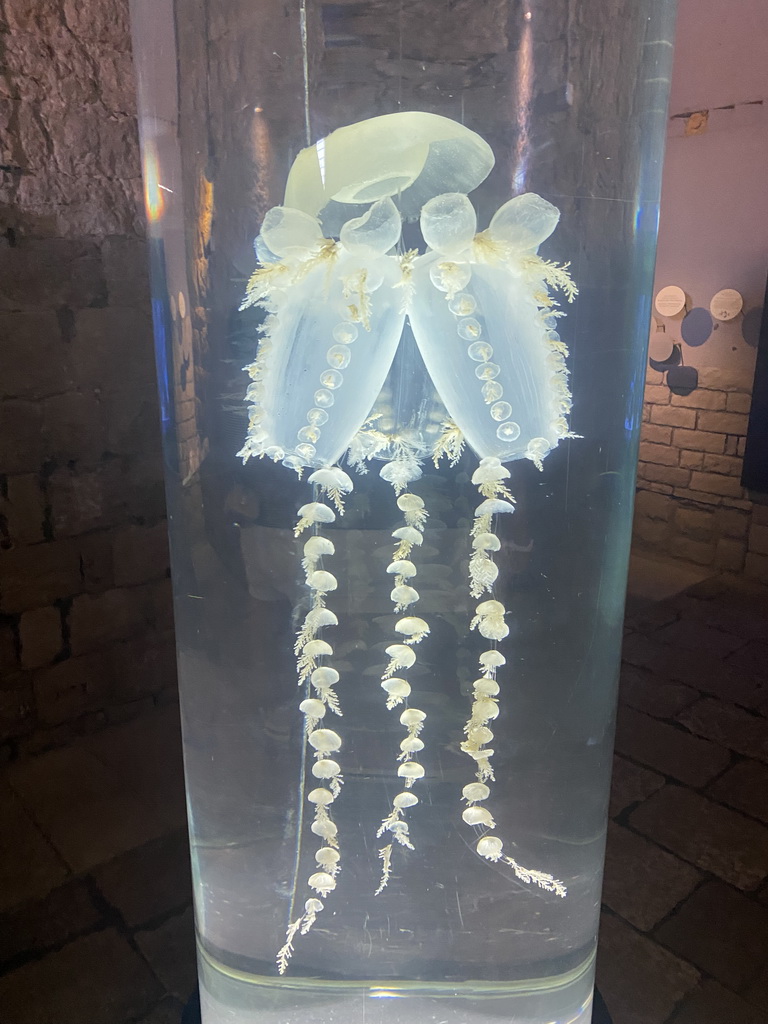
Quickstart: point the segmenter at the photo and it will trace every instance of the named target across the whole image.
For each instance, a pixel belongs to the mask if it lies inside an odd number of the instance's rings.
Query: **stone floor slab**
[[[700,976],[697,970],[617,918],[602,914],[597,969],[597,985],[616,1024],[665,1024],[677,1004],[697,985]]]
[[[649,931],[691,893],[702,877],[699,871],[640,836],[614,823],[609,823],[603,891],[603,903],[624,919],[643,931]]]
[[[765,961],[757,975],[749,984],[743,993],[744,998],[753,1005],[762,1009],[768,1014],[768,960]]]
[[[743,637],[748,640],[768,641],[768,611],[750,597],[747,604],[739,594],[731,592],[719,600],[703,601],[686,595],[676,600],[680,616],[689,619],[693,619],[714,626],[731,634]]]
[[[179,1024],[183,1008],[181,1003],[173,997],[167,997],[150,1010],[150,1012],[137,1021],[137,1024]]]
[[[111,860],[124,852],[181,826],[185,817],[177,713],[172,709],[109,729],[67,748],[61,748],[11,766],[8,771],[8,780],[21,801],[74,872],[78,873]]]
[[[633,550],[631,554],[629,566],[628,595],[654,602],[661,602],[705,581],[711,576],[711,570],[681,560]]]
[[[192,893],[187,832],[183,831],[162,837],[123,855],[96,870],[93,876],[104,898],[119,911],[127,925],[132,928],[138,927],[191,903]]]
[[[615,756],[613,762],[613,770],[609,813],[611,817],[615,817],[628,808],[644,800],[664,785],[664,777],[646,768],[637,765],[619,756]]]
[[[642,662],[645,667],[659,677],[680,682],[706,693],[748,708],[759,708],[768,698],[768,681],[729,667],[728,662],[719,660],[702,651],[690,650],[659,644],[654,652]]]
[[[664,644],[655,641],[644,634],[636,633],[630,633],[624,636],[622,647],[622,662],[636,667],[645,667],[656,658],[662,655],[668,649]]]
[[[768,874],[768,828],[682,787],[668,785],[652,796],[630,815],[631,826],[680,857],[744,890],[755,889]]]
[[[716,982],[708,979],[698,990],[687,997],[678,1013],[673,1018],[675,1024],[768,1024],[768,1014],[762,1012],[738,996],[730,992]]]
[[[768,766],[752,760],[745,760],[736,764],[712,784],[709,790],[712,797],[768,824]]]
[[[756,675],[761,678],[768,678],[768,643],[764,639],[751,641],[727,658],[726,663],[728,667],[743,673]]]
[[[0,912],[30,900],[41,898],[65,880],[69,873],[65,864],[25,810],[18,798],[5,783],[0,782],[0,883]]]
[[[147,1011],[163,994],[161,986],[144,961],[116,931],[109,929],[74,941],[58,951],[0,977],[0,1011],[8,1024],[121,1024]]]
[[[740,990],[755,977],[759,963],[768,958],[768,910],[722,882],[714,880],[706,883],[694,892],[671,918],[663,923],[655,934],[656,938],[667,947],[734,991]]]
[[[705,698],[680,713],[678,720],[693,732],[712,741],[725,748],[729,748],[748,757],[768,762],[768,722],[762,717],[720,700]]]
[[[623,665],[621,673],[619,695],[619,701],[637,710],[657,718],[672,718],[685,708],[694,703],[701,696],[698,691],[684,684],[672,682],[662,679],[643,669],[628,665]]]
[[[616,751],[663,774],[695,787],[703,786],[726,768],[730,761],[729,753],[710,741],[690,734],[683,729],[660,721],[627,707],[620,707],[617,720]]]
[[[0,963],[5,963],[58,947],[75,936],[97,927],[102,919],[101,911],[96,907],[86,884],[79,879],[55,889],[42,899],[33,900],[0,915]]]
[[[710,657],[721,660],[746,645],[747,641],[742,637],[727,633],[712,626],[688,619],[680,619],[675,622],[662,627],[653,634],[653,639],[672,645],[678,649],[685,649],[706,654]]]
[[[681,613],[674,602],[669,600],[656,603],[642,605],[635,610],[631,610],[628,602],[624,625],[632,632],[638,632],[646,634],[652,633],[656,630],[677,621]]]
[[[135,939],[157,976],[162,982],[168,992],[184,1002],[190,997],[197,983],[195,938],[193,913],[191,908],[180,915],[172,917],[153,930],[138,931],[135,935]]]

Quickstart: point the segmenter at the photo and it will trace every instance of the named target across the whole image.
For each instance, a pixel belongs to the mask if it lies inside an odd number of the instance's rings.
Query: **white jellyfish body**
[[[313,492],[299,508],[293,534],[312,533],[300,547],[309,605],[295,641],[304,741],[313,781],[306,797],[314,812],[309,831],[320,840],[301,915],[289,923],[277,960],[279,973],[286,971],[296,934],[305,935],[339,883],[343,838],[331,813],[342,792],[343,734],[327,725],[343,714],[336,688],[341,674],[328,662],[335,650],[322,633],[339,624],[331,605],[343,580],[327,566],[336,546],[321,531],[336,524],[355,485],[339,461],[365,475],[373,459],[383,462],[377,475],[392,486],[400,524],[392,531],[393,549],[380,568],[395,612],[392,638],[383,651],[380,680],[385,710],[395,711],[405,732],[394,751],[391,770],[399,788],[378,828],[381,894],[392,878],[394,849],[417,849],[406,814],[419,806],[418,788],[431,776],[430,728],[409,674],[418,670],[419,645],[431,636],[417,587],[429,514],[417,490],[425,459],[459,461],[465,442],[480,460],[470,477],[479,494],[467,540],[469,593],[477,602],[469,627],[491,644],[481,655],[460,747],[474,776],[457,795],[457,814],[474,833],[478,858],[508,866],[519,880],[563,897],[566,887],[549,873],[524,867],[505,853],[491,809],[495,733],[500,730],[503,688],[496,676],[507,660],[496,647],[511,635],[508,611],[495,595],[503,542],[496,532],[499,517],[516,511],[505,463],[526,458],[541,470],[545,456],[569,433],[571,398],[553,286],[572,300],[577,292],[565,267],[540,259],[537,248],[557,228],[559,210],[531,192],[506,201],[482,232],[467,193],[482,183],[494,164],[493,152],[480,136],[447,118],[420,112],[400,112],[343,127],[298,154],[288,177],[284,204],[267,212],[255,249],[261,265],[250,279],[243,307],[261,306],[266,313],[246,395],[248,427],[240,458],[266,457],[300,473],[310,467],[307,485]],[[434,389],[424,397],[401,388],[397,403],[415,408],[395,411],[396,371],[391,371],[407,320]],[[419,219],[426,252],[402,251],[402,220]]]
[[[282,208],[277,227],[262,230],[262,239],[273,249],[273,234],[280,234],[278,247],[287,252],[286,259],[253,276],[249,294],[253,303],[262,302],[271,314],[265,348],[248,370],[257,376],[249,390],[251,422],[242,458],[266,455],[293,468],[332,466],[339,460],[368,415],[388,373],[401,336],[404,318],[400,289],[401,269],[398,259],[386,255],[400,236],[400,217],[392,201],[386,198],[346,228],[339,243],[324,239],[318,224],[313,241],[305,223],[312,219],[299,211]],[[299,217],[295,246],[285,244],[283,222]]]
[[[563,359],[557,348],[558,336],[545,299],[547,293],[540,262],[534,259],[537,246],[555,229],[559,215],[555,207],[539,197],[527,193],[502,206],[485,232],[475,236],[473,211],[466,197],[438,196],[425,206],[421,216],[422,233],[434,251],[417,259],[413,272],[413,295],[408,314],[423,359],[449,414],[480,458],[492,456],[504,462],[526,457],[537,463],[568,433],[561,423],[570,405]]]

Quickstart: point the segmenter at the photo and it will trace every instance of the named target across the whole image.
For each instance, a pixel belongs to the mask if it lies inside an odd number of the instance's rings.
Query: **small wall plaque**
[[[682,288],[678,286],[671,285],[661,289],[657,294],[655,300],[655,307],[657,312],[661,315],[667,317],[673,317],[680,313],[686,306],[686,295]]]
[[[743,306],[743,299],[740,293],[734,289],[723,289],[717,293],[712,299],[710,303],[710,311],[713,317],[719,321],[730,321],[736,317],[741,313]]]

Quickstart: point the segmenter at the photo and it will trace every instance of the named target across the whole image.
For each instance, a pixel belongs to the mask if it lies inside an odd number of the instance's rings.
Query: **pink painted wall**
[[[708,306],[711,298],[720,288],[736,288],[743,296],[745,313],[762,307],[768,267],[768,0],[680,0],[662,200],[655,290],[669,284],[679,284],[689,296],[691,306]],[[719,326],[701,347],[683,346],[687,364],[741,370],[753,366],[755,352],[744,336],[741,319]],[[708,126],[702,134],[685,135],[687,113],[709,110]],[[666,321],[666,331],[675,340],[680,340],[680,318]]]

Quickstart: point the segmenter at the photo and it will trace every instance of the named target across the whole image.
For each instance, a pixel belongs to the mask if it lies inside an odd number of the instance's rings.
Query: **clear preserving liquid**
[[[603,0],[465,3],[440,0],[330,4],[293,0],[284,6],[243,0],[133,0],[146,181],[164,185],[150,225],[159,368],[161,373],[185,753],[205,1024],[576,1024],[589,1024],[615,701],[653,257],[670,44],[670,4],[649,0],[606,12]],[[254,359],[261,313],[237,313],[255,262],[252,245],[268,209],[280,203],[295,154],[341,126],[401,110],[430,111],[468,126],[491,145],[495,168],[472,196],[481,231],[511,195],[534,190],[560,210],[560,224],[539,255],[569,266],[580,293],[557,328],[570,353],[573,437],[558,444],[539,469],[525,459],[508,463],[516,514],[496,516],[498,578],[492,597],[503,603],[510,636],[500,641],[499,714],[493,722],[494,778],[488,803],[507,857],[563,882],[566,898],[521,879],[510,864],[477,855],[479,830],[463,822],[462,788],[474,779],[474,763],[461,748],[481,653],[490,646],[470,626],[477,607],[467,580],[479,456],[467,449],[457,465],[422,463],[423,476],[409,486],[428,511],[422,545],[413,551],[420,600],[412,611],[430,625],[409,675],[410,705],[426,712],[417,804],[407,814],[413,850],[393,844],[391,875],[383,891],[380,827],[403,783],[397,776],[402,708],[387,710],[381,679],[396,632],[388,565],[403,515],[375,459],[355,482],[343,516],[320,531],[336,548],[322,564],[339,582],[326,601],[339,623],[320,635],[332,643],[343,717],[327,723],[339,732],[344,785],[332,808],[343,866],[322,910],[280,976],[275,961],[289,927],[303,912],[318,845],[307,792],[315,785],[299,702],[312,692],[297,681],[294,641],[312,599],[301,564],[303,542],[293,535],[298,507],[323,496],[278,461],[235,459],[246,432],[244,365]],[[439,414],[431,381],[407,321],[384,390],[399,430],[429,433]],[[417,223],[406,220],[399,250],[425,248]],[[451,379],[433,362],[445,390]]]
[[[421,801],[409,816],[414,852],[395,848],[393,876],[383,893],[374,895],[381,873],[376,830],[400,786],[394,772],[403,727],[385,706],[380,680],[395,622],[386,567],[391,551],[391,532],[402,520],[390,488],[372,473],[364,478],[348,503],[342,526],[326,529],[337,551],[327,562],[341,584],[327,602],[339,619],[333,639],[343,717],[334,724],[343,738],[344,791],[333,807],[344,864],[336,887],[312,932],[299,939],[285,979],[275,980],[273,963],[288,924],[309,894],[306,885],[317,846],[303,794],[303,720],[297,713],[293,624],[305,594],[300,569],[301,545],[288,529],[261,524],[241,525],[238,536],[250,594],[236,609],[220,603],[226,621],[211,621],[216,602],[204,592],[179,604],[207,610],[205,626],[217,639],[217,661],[182,651],[181,667],[195,710],[184,718],[188,776],[199,806],[193,839],[201,941],[214,994],[234,988],[256,1014],[271,1010],[284,1020],[358,1019],[354,1017],[317,1017],[308,989],[327,1007],[372,1004],[360,1021],[395,1012],[412,1022],[435,1020],[575,1020],[589,996],[602,862],[606,789],[612,730],[612,681],[622,600],[613,593],[613,619],[585,671],[572,657],[590,645],[577,612],[591,597],[574,594],[573,610],[553,599],[558,555],[537,542],[536,526],[554,511],[552,493],[530,464],[514,466],[511,485],[519,511],[503,525],[498,594],[509,610],[510,637],[499,645],[509,662],[500,673],[500,715],[494,724],[496,780],[490,805],[508,850],[522,864],[549,872],[568,886],[565,900],[519,881],[509,868],[477,857],[475,832],[461,821],[461,788],[473,778],[473,764],[460,750],[478,654],[487,644],[468,629],[474,605],[465,586],[473,492],[467,472],[471,454],[455,470],[428,470],[415,487],[431,513],[418,555],[419,611],[431,626],[410,676],[413,701],[428,714],[424,730],[426,778],[414,787]],[[258,493],[271,518],[283,517],[281,469],[265,466]],[[384,1011],[369,991],[371,986],[404,994]],[[217,963],[253,984],[215,976]],[[606,681],[597,694],[593,672]]]

